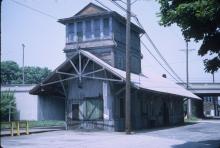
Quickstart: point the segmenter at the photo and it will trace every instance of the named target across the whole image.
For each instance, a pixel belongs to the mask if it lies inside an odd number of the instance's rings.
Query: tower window
[[[99,19],[95,19],[94,22],[94,34],[95,38],[99,38],[100,36],[100,20]]]
[[[68,24],[66,27],[66,34],[67,42],[73,42],[74,40],[74,24]]]
[[[87,39],[91,38],[92,33],[91,22],[92,21],[88,20],[85,22],[86,29],[85,27],[86,32],[84,33],[87,35],[85,35]]]
[[[82,22],[78,22],[77,25],[77,41],[82,41],[83,39],[83,29]]]
[[[109,36],[109,18],[104,18],[103,21],[103,32],[104,36]]]

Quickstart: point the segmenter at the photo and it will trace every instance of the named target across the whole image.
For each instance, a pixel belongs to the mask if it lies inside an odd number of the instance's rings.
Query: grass
[[[188,119],[189,118],[185,119],[184,118],[184,122],[194,122],[199,120],[200,119],[194,116],[192,116]]]
[[[64,126],[65,124],[65,122],[64,121],[50,120],[44,120],[40,121],[28,121],[29,125],[30,128],[37,127],[45,127],[60,126]],[[10,123],[8,122],[1,122],[1,129],[6,129],[10,128]],[[26,121],[20,121],[20,127],[23,128],[26,126]],[[15,123],[14,126],[15,128]]]

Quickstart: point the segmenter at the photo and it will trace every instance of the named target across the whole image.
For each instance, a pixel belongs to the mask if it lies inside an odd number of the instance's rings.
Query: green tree
[[[50,74],[51,70],[47,69],[49,68],[32,67],[28,66],[29,67],[25,67],[25,83],[28,84],[37,84],[39,83]]]
[[[220,68],[220,34],[220,0],[157,0],[160,5],[160,11],[159,15],[161,19],[160,24],[166,27],[176,23],[180,27],[184,37],[186,41],[193,39],[197,42],[202,40],[202,44],[198,52],[200,56],[210,55],[209,58],[204,59],[205,71],[213,73]]]
[[[18,84],[22,82],[22,75],[21,70],[16,62],[12,61],[4,61],[2,62],[1,63],[1,84]]]
[[[20,68],[16,62],[12,61],[5,61],[1,62],[1,84],[5,85],[6,84],[22,84],[22,68]],[[44,68],[29,66],[25,67],[24,66],[25,84],[37,84],[39,83],[50,74],[51,70],[47,69],[49,68]]]
[[[0,109],[1,119],[2,120],[9,119],[7,118],[9,115],[9,111],[11,116],[13,119],[16,112],[17,112],[16,109],[16,105],[14,93],[9,90],[8,91],[2,92],[1,93]]]

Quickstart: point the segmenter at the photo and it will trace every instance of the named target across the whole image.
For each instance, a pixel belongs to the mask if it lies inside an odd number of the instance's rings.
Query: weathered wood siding
[[[117,47],[114,48],[115,65],[114,65],[115,67],[120,69],[125,70],[125,65],[126,65],[125,61],[126,51],[126,26],[122,23],[114,19],[111,20],[113,21],[112,23],[114,38],[117,44]],[[139,33],[138,33],[133,30],[131,30],[131,43],[130,41],[131,49],[131,72],[136,73],[141,73],[141,59],[140,42]]]
[[[164,95],[163,96],[158,94],[152,93],[142,92],[133,89],[131,94],[132,104],[132,127],[134,130],[141,129],[146,129],[155,127],[168,126],[176,125],[184,123],[183,122],[184,117],[183,108],[183,98],[178,97],[174,96]],[[124,128],[125,115],[123,116],[120,115],[120,99],[124,99],[125,100],[124,94],[121,95],[116,98],[115,111],[115,130],[118,131],[124,131],[125,127]]]
[[[64,98],[62,98],[54,96],[48,96],[44,95],[46,96],[38,96],[38,120],[64,120],[65,116],[65,111],[64,113],[65,107],[65,103]]]

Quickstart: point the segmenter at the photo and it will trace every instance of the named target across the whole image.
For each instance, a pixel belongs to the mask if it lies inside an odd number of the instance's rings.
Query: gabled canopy
[[[60,86],[60,82],[67,81],[73,79],[96,79],[106,81],[110,81],[120,83],[125,83],[126,76],[126,72],[111,66],[89,52],[82,50],[77,51],[72,57],[68,59],[54,70],[51,75],[46,78],[42,83],[33,88],[30,92],[32,94],[36,94],[47,93],[49,94],[54,92],[53,87]],[[144,75],[145,74],[139,74],[141,75],[131,73],[131,81],[132,87],[139,89],[148,90],[161,93],[165,93],[190,98],[201,99],[189,91],[169,80],[165,78],[152,75],[148,74]],[[96,68],[92,70],[86,71],[85,70],[91,62],[97,64]],[[93,75],[101,72],[105,72],[105,77],[101,76],[95,76]]]

